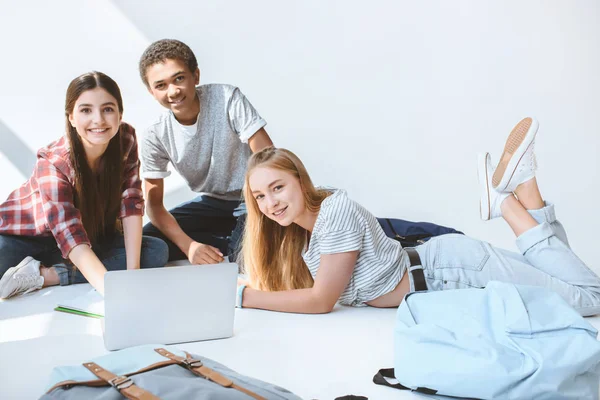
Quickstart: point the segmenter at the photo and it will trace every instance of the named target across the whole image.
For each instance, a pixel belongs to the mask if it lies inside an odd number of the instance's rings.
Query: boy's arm
[[[264,128],[260,128],[255,134],[248,139],[248,143],[253,153],[255,153],[267,147],[273,146],[273,143],[269,136]]]
[[[145,179],[145,184],[146,210],[152,224],[166,236],[170,240],[181,249],[191,263],[196,264],[203,264],[218,263],[223,261],[223,255],[217,248],[196,242],[182,230],[178,223],[171,213],[166,210],[163,203],[164,189],[164,179]]]

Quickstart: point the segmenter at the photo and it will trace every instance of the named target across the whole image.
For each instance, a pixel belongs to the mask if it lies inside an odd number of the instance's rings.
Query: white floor
[[[338,306],[333,313],[326,315],[297,315],[245,309],[236,310],[234,337],[227,339],[183,344],[178,347],[193,353],[214,359],[242,373],[280,385],[307,399],[330,399],[347,394],[365,395],[372,399],[399,398],[395,390],[374,385],[370,380],[380,367],[392,367],[393,327],[395,310],[367,308],[361,309]],[[53,311],[59,300],[82,294],[91,287],[87,284],[45,289],[29,295],[0,302],[0,399],[34,399],[44,393],[52,368],[59,365],[74,365],[107,353],[103,343],[100,320]],[[412,398],[412,394],[406,393],[404,398]]]
[[[330,315],[297,315],[245,309],[236,310],[235,331],[233,338],[220,340],[182,344],[178,347],[193,353],[214,359],[241,373],[280,385],[307,399],[330,399],[347,394],[363,395],[372,400],[399,399],[424,399],[419,395],[374,385],[371,379],[379,368],[392,367],[393,332],[395,309],[355,308],[338,306]],[[103,343],[100,320],[52,311],[56,304],[63,299],[82,294],[91,287],[87,284],[48,288],[29,295],[0,302],[0,399],[35,399],[44,393],[52,368],[59,365],[75,365],[107,353]],[[587,319],[596,327],[600,328],[600,316]]]

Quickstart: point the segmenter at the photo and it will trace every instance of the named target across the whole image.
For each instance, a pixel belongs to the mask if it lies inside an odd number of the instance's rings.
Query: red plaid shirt
[[[5,202],[0,205],[0,234],[27,236],[53,236],[65,259],[74,247],[81,244],[91,245],[82,223],[80,211],[74,206],[74,171],[69,158],[70,150],[67,138],[63,137],[38,151],[36,165],[30,179],[19,188],[11,193]],[[138,147],[134,128],[122,122],[120,134],[123,145],[125,167],[122,188],[122,200],[119,218],[135,215],[142,216],[144,212],[144,203],[139,172]]]

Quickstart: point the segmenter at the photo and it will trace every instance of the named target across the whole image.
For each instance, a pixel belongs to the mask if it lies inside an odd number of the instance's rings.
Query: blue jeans
[[[245,202],[220,200],[206,195],[201,195],[192,200],[184,203],[169,211],[176,220],[183,231],[195,241],[216,247],[233,262],[237,257],[246,217],[246,206]],[[147,223],[143,230],[144,235],[160,238],[167,243],[169,250],[169,261],[184,260],[188,258],[179,248],[151,223]]]
[[[15,266],[26,257],[30,256],[41,262],[45,266],[54,266],[58,273],[61,285],[68,285],[76,283],[86,283],[87,281],[80,271],[71,265],[66,265],[54,237],[39,237],[4,235],[0,235],[0,278],[11,267]],[[104,265],[107,270],[126,270],[126,255],[123,235],[117,234],[113,239],[92,246],[92,249]],[[160,239],[144,236],[142,240],[140,262],[140,268],[151,268],[164,266],[167,261],[168,250],[166,244]]]
[[[581,261],[570,248],[565,230],[555,216],[554,205],[547,203],[543,209],[528,211],[539,224],[521,235],[515,240],[521,254],[497,248],[488,243],[464,236],[454,234],[439,236],[415,248],[420,255],[427,284],[429,290],[442,290],[466,288],[483,288],[492,280],[535,286],[543,286],[556,292],[582,315],[587,316],[600,313],[600,278]],[[409,279],[413,290],[412,277],[409,273]]]

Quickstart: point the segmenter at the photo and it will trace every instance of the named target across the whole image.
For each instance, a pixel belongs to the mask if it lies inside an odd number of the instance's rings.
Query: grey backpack
[[[173,346],[145,345],[126,349],[103,356],[77,366],[58,367],[53,370],[49,390],[40,398],[44,400],[57,399],[85,399],[108,400],[128,398],[134,400],[176,399],[180,400],[197,399],[201,400],[218,399],[228,400],[269,399],[284,399],[295,400],[300,398],[284,388],[242,375],[212,360],[182,351]]]

